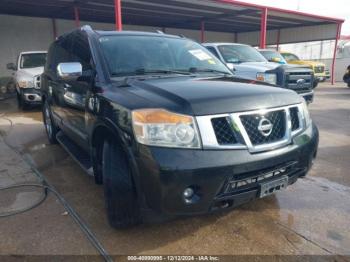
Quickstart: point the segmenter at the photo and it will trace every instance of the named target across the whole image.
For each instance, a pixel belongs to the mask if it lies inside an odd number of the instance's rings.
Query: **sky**
[[[298,10],[302,12],[312,13],[313,14],[346,19],[346,20],[342,27],[342,35],[350,35],[350,0],[241,0],[245,2],[263,5],[292,10]]]

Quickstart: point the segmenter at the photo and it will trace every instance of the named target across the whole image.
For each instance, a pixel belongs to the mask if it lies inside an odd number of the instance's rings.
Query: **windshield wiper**
[[[194,67],[189,69],[189,72],[194,73],[217,73],[227,75],[232,75],[228,72],[219,70],[211,69],[199,69]]]
[[[133,72],[137,75],[154,74],[175,74],[188,75],[192,74],[189,72],[177,70],[173,70],[157,69],[148,70],[143,68],[142,68],[136,70]]]

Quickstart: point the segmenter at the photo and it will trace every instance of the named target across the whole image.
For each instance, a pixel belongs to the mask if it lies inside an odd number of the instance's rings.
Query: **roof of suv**
[[[94,30],[94,32],[101,36],[119,35],[123,35],[142,36],[152,36],[163,37],[180,38],[184,38],[186,37],[174,35],[162,33],[163,32],[152,32],[134,31],[108,31]]]

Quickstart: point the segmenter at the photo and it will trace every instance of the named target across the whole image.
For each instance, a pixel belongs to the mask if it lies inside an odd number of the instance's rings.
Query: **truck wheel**
[[[50,144],[57,144],[56,135],[58,131],[58,129],[53,120],[50,107],[47,101],[46,100],[42,108],[43,110],[43,118],[44,124],[48,138]]]
[[[18,108],[22,110],[26,110],[28,105],[24,99],[23,93],[21,89],[19,94],[17,91],[17,98]]]
[[[320,81],[314,81],[313,84],[313,89],[314,89],[318,86],[319,82]]]
[[[108,139],[104,142],[103,151],[103,157],[102,166],[104,190],[105,199],[107,210],[108,219],[111,226],[118,229],[130,227],[141,223],[140,212],[135,189],[131,176],[127,161],[114,139]]]

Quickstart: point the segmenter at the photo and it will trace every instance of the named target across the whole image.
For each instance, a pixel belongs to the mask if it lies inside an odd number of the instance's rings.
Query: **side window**
[[[45,71],[54,71],[54,58],[55,46],[55,42],[50,45],[45,66]]]
[[[60,63],[71,62],[71,56],[72,58],[71,51],[72,44],[71,37],[69,36],[66,37],[56,42],[55,47],[54,57],[53,68],[54,72],[56,72],[57,65]]]
[[[206,48],[214,55],[218,58],[220,59],[218,54],[215,48],[213,47],[211,47],[207,46]]]
[[[72,62],[78,62],[82,64],[82,67],[83,71],[87,71],[92,69],[91,62],[91,57],[90,46],[86,35],[82,33],[78,33],[80,34],[75,35],[73,42],[72,51]]]

